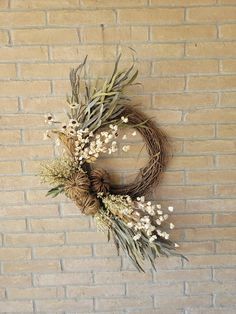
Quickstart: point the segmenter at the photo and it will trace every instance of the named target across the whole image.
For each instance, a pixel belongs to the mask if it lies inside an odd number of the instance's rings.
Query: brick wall
[[[0,313],[36,313],[185,314],[235,314],[236,266],[235,244],[236,228],[235,204],[236,158],[235,152],[236,116],[235,106],[236,100],[236,0],[9,0],[0,0],[0,143],[1,201],[0,243]],[[173,139],[173,157],[162,181],[154,196],[164,204],[172,204],[176,208],[173,219],[176,225],[173,235],[189,258],[189,263],[183,262],[179,258],[161,259],[157,262],[158,272],[137,273],[125,257],[117,257],[113,245],[107,243],[104,235],[96,232],[92,221],[80,214],[77,208],[62,197],[58,199],[45,199],[46,185],[42,186],[35,175],[41,160],[50,158],[56,153],[51,143],[42,140],[45,112],[63,113],[66,93],[70,91],[68,77],[70,68],[79,64],[85,55],[89,54],[89,66],[95,75],[108,75],[119,52],[123,52],[123,64],[127,65],[131,58],[129,46],[135,49],[142,87],[134,87],[130,93],[134,95],[134,103],[142,103],[142,109],[157,120]],[[136,156],[141,146],[137,138],[129,155],[120,155],[112,161],[101,161],[106,168],[112,172],[114,180],[131,180],[134,172],[145,160],[145,152],[138,162]]]

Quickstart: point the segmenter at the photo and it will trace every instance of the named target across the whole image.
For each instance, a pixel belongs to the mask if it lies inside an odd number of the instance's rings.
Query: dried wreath
[[[60,123],[60,128],[47,130],[45,136],[46,138],[53,134],[57,137],[56,141],[64,147],[62,157],[42,164],[40,175],[43,181],[53,186],[46,194],[55,197],[62,192],[75,203],[84,214],[93,216],[100,230],[107,232],[109,240],[112,234],[118,253],[121,246],[139,271],[144,271],[143,262],[148,259],[155,270],[155,257],[175,255],[185,257],[174,250],[178,245],[169,239],[169,234],[164,230],[175,228],[173,223],[167,224],[168,214],[164,214],[160,204],[155,205],[145,200],[145,196],[159,181],[161,172],[166,167],[168,142],[166,136],[152,121],[130,104],[130,100],[125,93],[125,88],[132,85],[138,74],[133,64],[128,70],[118,71],[120,55],[115,64],[114,70],[110,78],[99,88],[99,83],[93,84],[85,77],[84,82],[84,93],[81,92],[81,72],[85,66],[87,57],[79,67],[70,71],[70,79],[72,90],[72,95],[66,98],[70,109],[67,113],[69,121],[64,124],[56,120],[52,114],[47,114],[46,121],[50,126]],[[105,170],[96,168],[93,165],[101,154],[112,154],[118,150],[116,139],[121,128],[129,126],[135,129],[133,136],[138,131],[141,135],[146,145],[149,156],[149,160],[146,166],[142,168],[133,183],[125,185],[113,185],[110,180],[109,175]],[[129,145],[123,145],[123,151],[129,151]],[[169,213],[173,211],[173,206],[168,206]]]

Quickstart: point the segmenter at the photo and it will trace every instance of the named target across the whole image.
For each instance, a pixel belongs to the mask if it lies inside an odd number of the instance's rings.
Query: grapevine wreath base
[[[127,70],[118,71],[120,55],[115,64],[111,78],[99,85],[99,79],[94,85],[86,77],[81,87],[81,73],[86,63],[86,59],[78,68],[71,70],[70,75],[72,94],[67,100],[69,108],[67,113],[68,119],[67,123],[57,122],[52,114],[47,114],[46,121],[51,126],[59,124],[59,128],[52,128],[45,133],[45,138],[56,136],[56,143],[64,148],[61,157],[42,164],[41,173],[42,180],[53,186],[47,195],[56,196],[62,192],[75,203],[83,214],[93,216],[100,230],[107,232],[109,240],[112,235],[117,249],[122,248],[130,258],[138,270],[144,271],[143,262],[148,259],[155,270],[154,261],[156,257],[174,255],[185,257],[174,250],[178,245],[170,240],[167,230],[175,228],[172,223],[167,224],[168,214],[164,214],[159,204],[155,205],[149,201],[145,201],[145,196],[159,181],[161,172],[165,168],[167,161],[168,142],[166,136],[152,121],[130,104],[130,100],[125,94],[125,89],[133,83],[137,76],[138,72],[133,65]],[[103,169],[96,168],[96,160],[103,154],[111,154],[117,152],[118,148],[116,140],[119,134],[120,129],[129,127],[136,129],[132,134],[140,133],[145,143],[149,156],[149,160],[146,166],[140,170],[134,182],[126,185],[113,185],[107,172]],[[123,145],[123,151],[128,151],[130,145]],[[168,207],[169,212],[173,212],[173,207]]]

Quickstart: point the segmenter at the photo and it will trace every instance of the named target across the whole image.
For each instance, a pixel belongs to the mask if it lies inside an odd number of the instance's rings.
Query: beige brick
[[[204,7],[197,8],[192,8],[188,9],[187,14],[187,21],[194,22],[199,22],[220,21],[218,22],[235,20],[236,12],[236,8],[232,6],[233,7],[224,7],[223,9],[220,7],[208,7],[204,8]]]
[[[45,131],[41,129],[39,130],[34,130],[30,128],[30,129],[23,130],[22,135],[23,133],[23,142],[26,144],[41,144],[50,143],[54,144],[53,143],[49,138],[46,142],[44,139],[44,135]]]
[[[4,263],[3,267],[4,271],[4,273],[29,273],[33,272],[34,273],[38,272],[42,273],[47,272],[55,272],[60,271],[60,262],[58,261],[36,260],[31,260],[33,261],[16,262],[12,262]]]
[[[219,4],[235,4],[235,1],[233,0],[219,0],[219,2],[218,0]]]
[[[182,75],[192,73],[214,73],[218,72],[218,62],[215,60],[171,60],[167,61],[163,61],[155,62],[154,65],[154,73],[158,75],[171,75],[169,74]]]
[[[226,122],[227,123],[236,121],[236,114],[235,110],[229,109],[199,109],[201,110],[197,110],[187,113],[185,116],[185,121],[195,123],[215,123],[217,122],[222,123]]]
[[[23,78],[67,78],[70,70],[73,66],[72,64],[67,64],[55,63],[53,64],[22,64],[20,67],[20,71],[22,79]]]
[[[194,282],[189,282],[188,285],[187,289],[187,293],[191,295],[207,294],[216,293],[232,293],[230,292],[235,290],[235,288],[236,284],[234,283],[229,282],[225,283],[221,282],[206,282],[202,283]]]
[[[0,288],[0,299],[5,299],[6,295],[6,290],[4,288]]]
[[[48,1],[42,0],[33,1],[29,0],[12,0],[11,5],[12,8],[21,9],[44,9],[59,8],[63,7],[63,8],[67,7],[69,8],[73,8],[78,6],[78,1],[76,0],[60,0],[60,2],[58,2],[54,0],[46,0]]]
[[[211,296],[184,296],[176,297],[170,301],[170,298],[167,296],[161,296],[159,297],[155,297],[155,303],[157,307],[164,308],[168,306],[168,307],[173,308],[179,307],[184,308],[190,308],[199,307],[199,305],[200,303],[202,307],[207,307],[211,306],[212,302],[211,300]]]
[[[0,27],[11,27],[40,26],[45,25],[46,18],[44,12],[1,12],[0,15]]]
[[[198,199],[210,197],[213,193],[212,187],[210,186],[193,186],[189,185],[187,186],[165,186],[159,187],[157,192],[156,195],[159,199],[167,199],[165,198],[172,199],[181,199],[198,198]]]
[[[236,229],[231,227],[223,228],[217,228],[213,227],[215,228],[204,228],[193,230],[195,229],[190,229],[185,231],[187,240],[202,240],[221,239],[234,239],[236,235]]]
[[[234,88],[236,81],[236,77],[234,76],[213,76],[215,77],[210,76],[206,76],[204,77],[191,77],[189,78],[188,87],[189,90],[225,90]]]
[[[34,174],[39,173],[41,162],[42,164],[42,160],[24,160],[24,173],[30,174]]]
[[[146,43],[148,44],[132,45],[132,47],[139,52],[138,53],[139,58],[148,59],[152,58],[153,59],[162,58],[166,59],[167,58],[171,58],[182,57],[184,52],[184,48],[183,44],[165,44],[159,43],[161,44],[152,43],[154,44],[150,44]]]
[[[235,206],[234,202],[236,202],[232,199],[205,199],[201,200],[187,200],[186,207],[187,211],[191,210],[195,212],[210,212],[213,208],[214,212],[217,211],[223,212],[222,211],[222,210],[226,211],[228,210],[233,211],[231,210],[235,210]]]
[[[31,285],[31,276],[29,275],[0,275],[0,287],[8,288],[9,287],[21,287],[19,288],[30,287]]]
[[[20,61],[40,61],[47,60],[48,58],[48,49],[45,47],[30,47],[30,49],[27,47],[22,46],[18,47],[1,47],[0,52],[0,57],[1,61],[10,61],[15,62],[17,59],[18,63]]]
[[[50,89],[50,82],[46,81],[2,81],[1,84],[0,89],[0,93],[4,96],[18,96],[20,95],[25,96],[42,95],[46,95],[50,94],[51,90]]]
[[[33,146],[27,145],[29,146],[14,146],[2,147],[0,151],[0,160],[3,159],[12,160],[19,159],[24,158],[22,159],[42,158],[48,158],[52,157],[53,151],[52,146],[47,145],[41,146]]]
[[[227,124],[223,125],[218,125],[218,132],[217,130],[218,137],[223,138],[234,138],[236,133],[236,125],[234,124]],[[231,119],[232,121],[233,123],[233,116],[232,118],[228,117],[230,122]],[[234,112],[235,111],[232,111],[232,116]]]
[[[159,108],[168,109],[166,108],[173,109],[189,109],[193,108],[194,109],[200,107],[212,107],[215,103],[216,105],[216,94],[204,93],[205,94],[193,93],[180,93],[176,94],[168,94],[156,95],[154,101],[155,106]]]
[[[125,295],[125,289],[124,285],[116,285],[108,286],[110,285],[105,286],[101,285],[92,285],[90,286],[72,286],[67,287],[67,293],[69,298],[86,297],[84,298],[91,297],[108,297],[115,296],[120,297]]]
[[[172,8],[174,9],[164,8],[155,8],[149,9],[143,8],[141,9],[129,9],[119,10],[118,13],[119,17],[119,21],[123,24],[174,24],[180,22],[182,22],[184,17],[184,13],[183,9],[178,9]]]
[[[224,307],[228,306],[229,307],[235,306],[235,297],[234,295],[220,294],[216,296],[216,306]]]
[[[104,244],[96,244],[92,247],[94,247],[94,252],[95,256],[102,257],[107,256],[105,257],[113,256],[117,255],[117,250],[114,244],[114,243],[108,243]]]
[[[147,297],[141,296],[139,298],[135,297],[115,298],[103,299],[101,298],[97,300],[97,308],[99,311],[103,310],[107,311],[111,310],[115,308],[120,310],[136,308],[148,308],[151,302],[151,297],[145,296]]]
[[[47,299],[62,298],[63,296],[63,289],[61,288],[50,287],[42,288],[37,288],[33,287],[35,288],[23,288],[25,289],[17,288],[12,288],[8,289],[8,298],[11,299]]]
[[[0,191],[0,204],[16,204],[23,203],[24,201],[24,192],[20,191]]]
[[[236,35],[236,25],[232,24],[228,24],[224,25],[221,25],[219,28],[219,34],[220,38],[225,39],[235,39]]]
[[[154,93],[161,92],[170,92],[170,91],[174,92],[178,91],[182,91],[184,88],[185,81],[184,78],[174,78],[170,77],[172,78],[150,78],[142,79],[141,83],[143,84],[143,91],[146,92],[156,92]]]
[[[4,78],[6,79],[15,78],[16,76],[16,68],[14,64],[0,64],[0,79]]]
[[[236,93],[234,92],[223,92],[221,95],[221,101],[220,105],[223,106],[230,107],[234,107],[235,105]]]
[[[72,285],[84,285],[92,283],[92,274],[87,272],[81,273],[74,273],[70,272],[68,273],[62,272],[64,273],[46,274],[36,274],[35,277],[35,284],[38,286],[53,286]]]
[[[18,189],[25,189],[35,187],[39,187],[40,185],[40,179],[35,176],[5,176],[0,178],[0,183],[2,187],[2,188],[11,190]]]
[[[33,306],[32,301],[0,301],[0,307],[2,312],[3,310],[3,313],[21,313],[32,312],[33,310]]]
[[[40,115],[28,114],[18,114],[16,115],[3,115],[1,118],[1,123],[2,127],[6,127],[10,125],[11,125],[15,128],[32,128],[36,126],[37,127],[42,127],[46,129],[44,120],[45,120],[44,116]],[[9,134],[11,134],[10,132],[14,132],[9,130]],[[43,130],[41,130],[41,131],[43,135]]]
[[[174,222],[174,223],[178,228],[181,227],[187,228],[191,226],[193,226],[200,225],[198,226],[211,225],[212,223],[212,215],[208,214],[202,215],[204,214],[198,214],[181,215],[177,214],[179,215],[171,215],[170,220]]]
[[[91,256],[92,254],[92,250],[90,246],[82,245],[84,246],[76,246],[56,247],[43,247],[35,248],[35,249],[34,253],[37,258],[67,258],[78,257]]]
[[[218,197],[232,197],[230,196],[235,195],[236,191],[236,186],[232,184],[219,184],[221,185],[216,185],[216,190],[215,192]]]
[[[16,131],[10,130],[1,130],[0,133],[0,142],[2,145],[5,144],[18,144],[20,142],[21,136],[20,131],[14,130]],[[0,118],[0,121],[3,122],[3,128],[4,126],[4,121],[5,116],[4,116]]]
[[[203,281],[210,280],[212,276],[211,275],[211,271],[206,269],[199,269],[195,270],[185,269],[181,269],[179,270],[160,270],[154,274],[155,281],[159,282],[162,281],[168,281],[166,282],[173,281],[199,281]]]
[[[98,24],[110,24],[115,22],[115,15],[113,11],[111,10],[96,10],[98,11],[82,10],[65,11],[59,10],[61,11],[53,11],[49,12],[49,25],[57,25],[61,26],[64,25],[68,25],[79,26],[85,24],[85,25]]]
[[[221,71],[224,73],[232,73],[236,72],[236,60],[222,60],[221,65]]]
[[[82,35],[83,42],[103,42],[107,43],[120,41],[123,42],[142,41],[146,41],[148,38],[148,28],[146,27],[134,27],[132,28],[128,26],[124,27],[106,27],[106,26],[103,28],[83,28],[81,37]]]
[[[17,98],[0,98],[0,113],[17,113],[18,109],[18,102]],[[0,50],[1,51],[1,48]],[[1,52],[0,53],[1,55]]]
[[[219,308],[215,308],[216,307],[212,308],[202,308],[200,309],[198,308],[199,309],[195,308],[197,309],[192,308],[189,313],[192,314],[225,314],[225,309]],[[229,312],[226,314],[235,314],[231,311],[232,310],[228,308],[227,311]]]
[[[191,259],[190,255],[192,254],[196,255],[201,254],[212,254],[215,252],[215,248],[214,241],[209,242],[211,241],[191,242],[182,242],[178,241],[178,243],[180,246],[180,252],[183,254],[187,256]]]
[[[28,44],[26,45],[33,44],[37,44],[41,45],[46,44],[67,44],[78,43],[78,37],[76,31],[72,29],[64,29],[60,28],[60,29],[45,28],[43,29],[32,29],[16,30],[12,31],[12,36],[14,44]]]
[[[206,183],[204,184],[211,183],[213,184],[218,183],[234,183],[236,179],[236,171],[230,170],[216,170],[214,171],[205,171],[189,172],[187,175],[187,182],[191,184]]]
[[[100,232],[90,231],[86,232],[68,232],[67,235],[67,242],[70,244],[76,244],[76,243],[80,244],[87,243],[107,243],[107,238],[105,234]]]
[[[65,98],[63,97],[29,97],[23,99],[23,104],[24,112],[27,113],[39,113],[52,112],[56,113],[57,112],[62,112],[62,111],[65,106]]]
[[[64,269],[67,271],[81,271],[85,269],[85,267],[87,271],[90,270],[98,270],[117,271],[119,270],[121,266],[121,262],[119,257],[114,257],[110,258],[95,258],[77,259],[79,260],[73,259],[69,260],[64,260]]]
[[[138,7],[142,6],[146,4],[146,0],[129,0],[129,2],[128,2],[125,0],[115,0],[111,1],[107,0],[99,0],[101,1],[93,0],[82,0],[81,3],[82,7],[94,8],[98,8],[102,7],[103,8],[112,7],[116,8],[121,7]]]
[[[225,155],[221,156],[217,156],[217,163],[219,168],[226,168],[230,169],[235,167],[236,165],[236,156],[234,155]]]
[[[31,249],[27,248],[0,248],[0,259],[3,260],[21,260],[30,259],[31,257]]]
[[[227,253],[231,254],[232,253],[236,253],[236,243],[235,241],[225,240],[221,240],[223,241],[218,241],[216,244],[216,251],[219,253]]]
[[[195,43],[187,44],[186,47],[186,54],[187,56],[196,57],[206,57],[204,58],[213,57],[224,57],[222,58],[230,57],[234,57],[234,52],[236,47],[236,43],[226,42],[209,42],[205,43],[201,42],[199,43]]]
[[[0,4],[0,8],[3,9],[9,8],[8,7],[8,0],[2,0]]]
[[[203,40],[212,39],[216,38],[216,28],[217,27],[208,25],[210,26],[203,25],[205,26],[197,25],[184,25],[186,26],[181,25],[181,26],[156,27],[153,27],[151,31],[151,35],[153,40],[156,41],[165,41],[163,42],[172,41],[184,41]]]
[[[11,246],[26,246],[24,245],[31,246],[52,245],[63,245],[64,243],[64,234],[62,233],[50,233],[52,234],[44,233],[23,233],[21,234],[6,234],[5,237],[5,241],[6,245]]]
[[[37,219],[31,219],[30,223],[32,231],[56,231],[73,230],[77,230],[78,228],[82,229],[86,229],[89,227],[89,223],[88,218],[87,220],[85,216],[80,218],[67,218]]]
[[[235,281],[236,277],[236,270],[235,268],[231,268],[227,269],[227,268],[225,269],[215,269],[215,276],[216,280],[225,281]]]
[[[115,58],[115,48],[113,45],[109,45],[104,48],[104,46],[100,45],[80,45],[79,47],[77,46],[68,46],[52,47],[52,57],[53,59],[58,61],[65,60],[75,60],[76,62],[81,61],[84,59],[87,53],[89,57],[88,62],[90,62],[90,60],[112,60],[112,62]]]
[[[3,45],[7,45],[9,41],[8,35],[6,31],[0,30],[0,42],[1,46]]]
[[[45,203],[49,204],[50,203],[57,203],[57,204],[66,200],[67,200],[66,196],[63,194],[61,194],[55,198],[50,197],[46,197],[46,195],[50,187],[49,187],[42,190],[38,190],[38,189],[26,191],[26,198],[28,202],[36,204],[37,203],[41,203],[39,204]],[[58,211],[56,211],[51,214],[53,215],[58,215]],[[43,212],[43,216],[45,216],[48,214],[44,214]],[[49,216],[51,216],[50,213]],[[74,206],[76,206],[75,204]],[[79,212],[79,209],[78,210]]]
[[[148,283],[140,285],[140,283],[135,284],[129,283],[127,286],[127,295],[130,296],[135,296],[139,297],[140,295],[144,296],[161,295],[165,295],[170,292],[172,296],[181,295],[183,294],[183,284],[179,282],[179,283],[174,282],[168,284],[158,283],[152,284]]]
[[[9,232],[13,230],[17,232],[20,231],[25,231],[26,229],[26,224],[25,220],[21,219],[17,220],[3,220],[2,218],[0,226],[0,231],[3,232]]]
[[[209,140],[207,141],[190,141],[185,143],[185,151],[187,152],[200,154],[201,153],[220,153],[218,154],[225,153],[231,153],[235,152],[235,145],[233,141],[221,140]]]
[[[143,283],[145,281],[151,282],[152,277],[150,272],[144,273],[138,273],[135,271],[120,271],[118,272],[96,272],[95,275],[95,282],[99,284],[111,284],[118,283],[135,282],[139,282]]]
[[[21,172],[21,165],[20,161],[1,161],[0,164],[0,173],[3,174],[10,174],[8,173],[15,174],[20,174]]]
[[[45,216],[43,217],[50,216],[58,216],[58,206],[56,205],[48,205],[50,204],[44,205],[38,205],[32,204],[34,205],[25,205],[22,207],[21,205],[17,206],[13,206],[7,207],[2,208],[1,213],[2,217],[9,218],[18,218],[23,217],[21,218],[30,217],[40,217]]]
[[[216,223],[216,224],[231,225],[236,223],[236,214],[234,213],[226,213],[224,214],[217,214],[215,219]]]
[[[153,5],[164,6],[170,5],[177,6],[193,6],[202,5],[200,6],[215,4],[215,0],[151,0],[151,4]]]
[[[213,157],[211,156],[174,156],[171,160],[169,164],[169,168],[182,170],[187,169],[195,169],[208,168],[212,168],[213,166]]]
[[[167,134],[173,138],[185,138],[183,139],[192,138],[198,138],[196,139],[203,138],[210,138],[214,137],[215,133],[215,127],[212,125],[177,125],[175,126],[167,126],[163,128],[166,132]]]
[[[91,311],[93,307],[93,301],[88,299],[83,299],[85,300],[50,300],[36,301],[36,310],[40,312],[51,311],[52,311],[52,313],[64,311],[75,311],[78,313],[85,313],[85,311]]]

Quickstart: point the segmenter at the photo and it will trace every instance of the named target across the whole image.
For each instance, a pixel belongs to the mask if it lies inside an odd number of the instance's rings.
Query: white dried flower
[[[126,117],[122,116],[121,118],[122,122],[127,123],[128,121],[128,117]]]
[[[127,134],[123,135],[122,140],[126,140],[127,139],[127,135],[125,135]]]
[[[176,242],[174,245],[177,249],[179,246]]]
[[[170,225],[170,229],[174,229],[175,225],[172,223],[170,223],[169,227]]]
[[[135,135],[137,134],[135,130],[132,134],[132,136],[137,136]]]
[[[158,219],[156,219],[156,223],[157,225],[161,225],[161,221]]]
[[[173,206],[169,206],[168,209],[170,212],[173,212],[174,209]]]
[[[128,152],[130,148],[130,145],[126,145],[122,147],[122,149],[124,152]]]
[[[54,118],[52,114],[51,113],[47,113],[45,116],[45,123],[50,124],[48,125],[52,125],[54,121]]]
[[[152,242],[158,238],[156,237],[158,236],[154,235],[153,236],[149,238],[149,242],[152,243]]]
[[[141,233],[139,233],[137,234],[133,237],[134,242],[135,241],[136,241],[140,239],[141,235]]]

